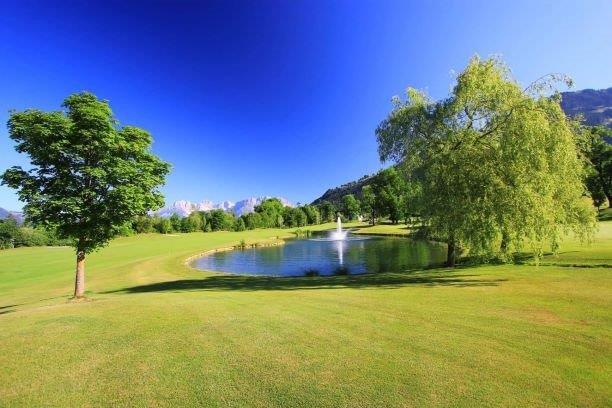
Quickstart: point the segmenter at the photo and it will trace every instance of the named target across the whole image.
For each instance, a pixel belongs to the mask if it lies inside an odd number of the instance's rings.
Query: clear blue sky
[[[575,78],[575,89],[612,87],[612,0],[533,1],[421,1],[236,1],[202,2],[26,1],[3,1],[0,24],[0,167],[28,163],[14,152],[5,127],[9,109],[57,109],[66,95],[86,89],[109,101],[121,123],[141,126],[155,136],[154,151],[175,166],[164,190],[168,202],[178,199],[234,200],[257,195],[281,195],[295,202],[309,202],[327,189],[380,169],[373,130],[390,109],[390,98],[410,86],[426,89],[436,99],[446,95],[452,82],[451,70],[459,71],[473,54],[501,54],[523,84],[549,72],[564,72]],[[0,207],[18,210],[21,206],[12,190],[0,186]]]

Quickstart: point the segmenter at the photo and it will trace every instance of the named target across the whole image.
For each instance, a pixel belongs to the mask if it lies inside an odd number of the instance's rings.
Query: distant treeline
[[[208,211],[195,211],[185,217],[174,214],[168,218],[144,215],[136,218],[131,224],[132,231],[136,233],[147,233],[156,232],[161,233],[194,232],[201,231],[205,232],[216,231],[241,231],[262,228],[288,228],[319,224],[334,220],[336,216],[335,208],[328,206],[307,205],[295,207],[284,206],[279,199],[271,198],[264,201],[256,207],[254,212],[240,216],[236,216],[230,212],[219,209]]]
[[[207,211],[195,211],[184,218],[175,213],[169,217],[146,215],[139,216],[117,229],[116,234],[125,236],[143,233],[178,233],[224,231],[240,231],[267,228],[296,228],[335,221],[339,215],[344,222],[359,219],[365,216],[373,223],[379,218],[387,217],[393,222],[408,218],[411,208],[402,194],[403,180],[393,168],[381,171],[370,179],[371,183],[363,189],[363,201],[350,194],[344,195],[339,206],[326,200],[316,205],[305,205],[294,207],[284,206],[280,200],[275,198],[267,199],[255,208],[254,212],[237,217],[231,212],[218,209]],[[25,223],[22,227],[13,218],[0,221],[0,249],[4,249],[25,246],[72,245],[72,241],[59,239],[52,229],[34,228]]]
[[[54,230],[41,228],[34,228],[26,225],[21,227],[14,218],[10,217],[0,221],[0,249],[5,249],[17,247],[42,246],[56,246],[71,245],[72,241],[58,238]]]

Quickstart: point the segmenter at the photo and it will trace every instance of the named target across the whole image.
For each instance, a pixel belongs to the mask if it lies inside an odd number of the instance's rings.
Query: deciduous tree
[[[406,101],[394,98],[395,108],[377,129],[380,159],[401,163],[407,170],[407,174],[422,174],[413,181],[422,185],[421,217],[433,233],[448,242],[448,265],[454,265],[458,246],[467,247],[474,254],[499,252],[503,255],[513,249],[520,249],[527,241],[536,255],[542,254],[544,244],[551,243],[554,251],[563,234],[571,230],[583,238],[587,238],[594,229],[594,212],[585,206],[584,165],[577,150],[574,126],[561,110],[558,97],[546,94],[562,76],[554,75],[546,77],[523,89],[512,79],[506,66],[499,60],[474,58],[457,78],[457,82],[450,97],[437,103],[429,101],[423,93],[413,89],[408,89]]]
[[[119,127],[107,101],[97,99],[92,93],[79,93],[69,96],[63,103],[63,111],[45,112],[34,109],[11,113],[8,124],[10,138],[16,142],[16,150],[29,156],[32,166],[28,171],[18,167],[9,168],[2,176],[2,183],[18,190],[19,199],[26,203],[23,210],[31,224],[54,228],[61,237],[71,239],[75,248],[77,261],[74,296],[78,298],[84,296],[85,286],[85,255],[108,243],[126,223],[150,210],[159,208],[163,203],[163,197],[158,189],[164,182],[170,166],[151,153],[152,136],[144,130],[131,126]]]

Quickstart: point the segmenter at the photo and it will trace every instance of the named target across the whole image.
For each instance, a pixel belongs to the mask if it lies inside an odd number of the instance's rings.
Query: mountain
[[[209,211],[215,209],[220,209],[233,212],[237,216],[239,216],[253,212],[255,207],[266,199],[272,197],[251,197],[234,203],[230,201],[225,201],[217,203],[207,200],[197,203],[184,200],[175,201],[174,203],[155,212],[155,214],[164,217],[169,217],[176,214],[182,217],[188,216],[192,211]],[[278,199],[286,206],[293,206],[289,201],[283,198]]]
[[[369,184],[374,176],[372,175],[365,175],[356,181],[353,181],[334,188],[329,189],[321,196],[313,201],[312,204],[315,205],[320,204],[325,201],[328,201],[336,205],[340,204],[343,197],[348,194],[352,194],[359,198],[361,197],[361,190],[365,185]]]
[[[582,113],[585,123],[592,126],[597,125],[603,125],[612,128],[612,87],[609,88],[599,90],[587,89],[578,91],[561,93],[562,98],[561,106],[566,115],[574,117]],[[365,175],[358,180],[349,182],[338,187],[329,189],[321,196],[313,201],[312,204],[319,204],[324,201],[328,201],[337,205],[341,203],[342,197],[348,194],[353,194],[360,198],[362,187],[368,184],[373,176],[369,175]]]
[[[612,128],[612,86],[611,88],[596,90],[588,89],[572,92],[562,92],[561,106],[568,116],[576,116],[582,113],[585,123],[592,126],[597,125],[603,125]]]
[[[17,222],[18,224],[22,224],[24,220],[24,217],[22,212],[12,211],[7,210],[3,208],[0,208],[0,219],[5,219],[10,217],[14,218]]]

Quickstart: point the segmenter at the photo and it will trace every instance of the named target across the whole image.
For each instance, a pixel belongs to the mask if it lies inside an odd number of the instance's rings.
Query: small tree
[[[585,128],[587,143],[585,154],[589,163],[588,173],[586,183],[595,204],[598,208],[608,200],[608,207],[612,207],[612,146],[604,138],[612,138],[612,129],[600,126]]]
[[[337,216],[337,213],[336,208],[333,203],[332,203],[328,201],[323,201],[319,206],[320,215],[323,222],[330,222],[335,220]]]
[[[307,224],[310,225],[316,225],[321,223],[321,216],[318,208],[314,205],[306,205],[302,208],[307,217]]]
[[[246,230],[246,226],[244,221],[242,217],[238,217],[240,218],[236,218],[234,225],[234,231],[242,231]]]
[[[398,223],[403,214],[403,199],[406,188],[406,184],[404,180],[400,175],[395,168],[392,167],[381,171],[373,178],[373,187],[375,198],[375,206],[376,212],[380,215],[387,215],[393,223]]]
[[[173,229],[171,221],[167,218],[161,218],[161,217],[157,219],[154,227],[159,233],[166,234],[173,232]]]
[[[342,211],[346,217],[350,220],[354,220],[359,216],[360,210],[360,205],[358,201],[353,194],[348,194],[343,197],[343,209]]]
[[[185,233],[200,231],[202,227],[202,222],[200,214],[197,212],[193,212],[188,216],[181,219],[181,232],[187,232]]]
[[[369,216],[371,225],[375,225],[376,215],[375,207],[376,201],[376,197],[372,188],[370,185],[367,185],[362,188],[362,198],[361,207],[364,213],[367,213]]]
[[[170,216],[169,220],[172,226],[172,230],[175,232],[179,232],[181,231],[181,227],[182,221],[181,223],[181,218],[178,214],[174,213]]]
[[[152,137],[145,131],[132,126],[119,127],[107,102],[98,99],[91,93],[78,93],[70,96],[63,103],[64,111],[44,112],[35,109],[11,113],[8,123],[10,138],[17,143],[16,151],[29,155],[33,167],[28,172],[19,167],[11,167],[2,176],[2,183],[18,190],[19,199],[26,203],[24,211],[29,222],[35,225],[55,228],[60,237],[71,239],[75,248],[77,261],[74,296],[78,298],[85,296],[85,255],[108,243],[126,223],[152,209],[156,209],[163,205],[163,197],[157,189],[163,184],[170,168],[169,164],[161,160],[150,152]]]
[[[132,228],[138,233],[148,233],[154,231],[154,219],[147,215],[138,215],[132,223]]]

